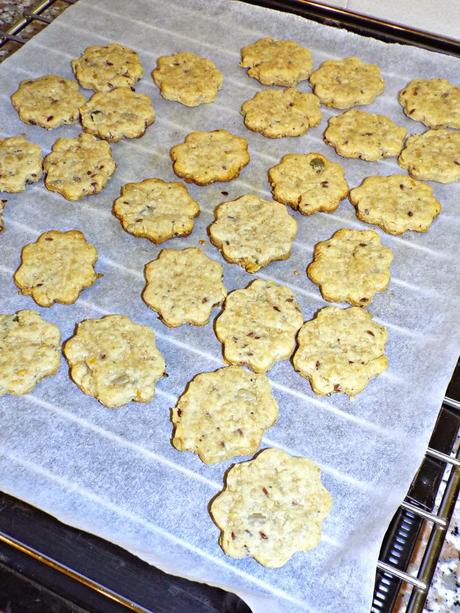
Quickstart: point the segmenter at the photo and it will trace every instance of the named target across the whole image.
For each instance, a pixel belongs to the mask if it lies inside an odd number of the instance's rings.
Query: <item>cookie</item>
[[[212,243],[220,249],[225,259],[229,262],[238,264],[245,268],[247,272],[255,272],[272,261],[287,259],[290,255],[292,243],[297,233],[297,221],[286,212],[286,207],[276,202],[265,200],[255,195],[245,195],[235,200],[221,203],[215,210],[215,221],[209,228],[209,235]]]
[[[73,72],[82,87],[96,91],[108,91],[120,87],[133,87],[144,73],[138,54],[133,50],[117,43],[112,43],[105,46],[91,46],[85,49],[82,55],[71,62]]]
[[[80,116],[80,107],[86,102],[86,98],[80,91],[76,81],[55,75],[46,75],[36,79],[22,81],[16,91],[11,96],[12,103],[22,121],[28,124],[37,125],[47,129],[52,129],[62,125],[76,123]]]
[[[222,129],[207,132],[203,131],[192,132],[186,137],[184,143],[172,147],[170,154],[173,164],[173,169],[175,173],[186,181],[195,183],[199,185],[206,185],[218,181],[229,181],[239,176],[241,169],[249,163],[248,143],[246,139],[235,136],[226,130]]]
[[[319,467],[312,461],[303,457],[296,457],[278,449],[265,449],[253,460],[234,465],[227,473],[224,489],[212,501],[210,507],[211,516],[221,531],[219,543],[226,554],[238,559],[250,556],[264,566],[271,568],[282,567],[295,553],[311,550],[320,544],[322,522],[330,512],[332,505],[332,497],[321,482]]]
[[[237,366],[229,366],[213,372],[200,373],[190,382],[172,412],[172,420],[174,427],[173,444],[178,450],[196,452],[202,461],[208,464],[228,460],[235,456],[255,453],[259,446],[264,432],[276,422],[278,414],[278,405],[272,394],[269,379],[263,374],[255,374]]]
[[[325,307],[318,312],[314,318],[303,325],[298,334],[298,348],[293,357],[294,368],[304,377],[308,379],[314,392],[320,396],[340,392],[353,396],[365,389],[371,379],[377,376],[387,368],[388,360],[384,352],[384,348],[387,337],[387,329],[373,322],[371,314],[359,307],[351,307],[344,309],[333,307]]]
[[[243,103],[241,110],[246,127],[253,131],[258,132],[269,138],[278,138],[288,136],[299,136],[305,134],[310,127],[316,126],[320,123],[322,115],[319,100],[314,94],[301,92],[292,88],[274,90],[270,89],[259,92],[251,99]]]
[[[391,175],[389,176],[372,176],[365,179],[360,186],[351,190],[349,196],[350,202],[355,206],[357,217],[364,222],[377,225],[390,234],[398,235],[410,230],[418,232],[426,232],[435,218],[441,212],[441,205],[435,197],[431,186],[413,179],[405,175]]]
[[[278,40],[267,37],[259,40],[241,49],[241,59],[240,66],[248,69],[248,75],[256,79],[264,85],[294,86],[299,82],[308,78],[312,69],[312,57],[310,51],[291,40]]]
[[[152,71],[152,77],[159,89],[161,94],[165,99],[179,102],[185,106],[194,107],[206,103],[210,103],[214,101],[223,82],[223,75],[212,61],[204,57],[199,56],[191,52],[181,52],[171,55],[158,57],[156,68]]]
[[[104,405],[111,408],[119,407],[131,401],[146,403],[152,400],[156,384],[165,371],[165,362],[155,343],[155,334],[149,327],[137,324],[124,315],[110,315],[97,319],[91,319],[80,322],[77,326],[74,336],[67,340],[62,349],[69,365],[71,378],[84,393],[95,398]]]
[[[207,257],[202,250],[196,247],[192,247],[184,249],[162,249],[157,259],[146,264],[145,269],[146,285],[142,295],[143,299],[150,308],[157,312],[164,323],[170,327],[177,327],[186,323],[199,326],[205,325],[209,320],[213,308],[223,302],[227,293],[223,281],[223,268],[219,263]]]
[[[460,131],[453,131],[445,129],[432,129],[420,134],[413,135],[408,138],[398,160],[398,164],[403,168],[407,169],[409,174],[416,179],[434,181],[442,183],[450,183],[460,179]]]
[[[0,396],[7,394],[21,395],[29,393],[42,379],[56,373],[60,364],[60,332],[57,326],[46,321],[34,310],[22,310],[12,314],[0,314]]]
[[[318,211],[331,212],[337,209],[341,200],[345,198],[349,189],[342,166],[331,161],[320,153],[298,154],[288,154],[282,157],[280,163],[269,169],[268,176],[274,199],[290,206],[304,215],[310,215]]]
[[[112,157],[111,148],[107,142],[98,140],[95,136],[83,133],[76,138],[59,138],[53,145],[51,153],[44,160],[44,169],[46,173],[45,184],[48,190],[60,193],[68,200],[78,200],[88,195],[99,193],[106,185],[116,168],[116,164]]]
[[[445,79],[417,79],[409,82],[399,94],[398,98],[405,114],[412,119],[419,121],[431,128],[460,128],[460,87],[454,85]]]
[[[368,105],[384,90],[384,82],[378,65],[365,63],[358,57],[352,56],[339,60],[328,60],[322,63],[320,67],[310,75],[309,80],[315,94],[325,106],[340,109],[347,109],[357,105]]]
[[[42,175],[42,153],[40,147],[36,144],[29,142],[24,135],[18,135],[0,140],[0,191],[7,192],[17,192],[24,191],[26,184],[39,181]]]
[[[323,299],[334,302],[347,302],[356,306],[365,306],[369,304],[376,293],[384,291],[390,281],[390,266],[393,259],[392,249],[382,247],[378,233],[371,230],[358,230],[340,229],[328,240],[320,242],[315,246],[313,262],[307,267],[307,273],[312,282],[319,285]]]
[[[129,183],[121,187],[120,197],[114,201],[112,212],[120,221],[124,229],[135,236],[147,238],[153,242],[159,244],[171,238],[188,236],[192,232],[194,225],[194,219],[199,215],[200,209],[199,205],[189,194],[185,186],[177,182],[168,182],[155,178],[136,183]]]
[[[233,291],[227,296],[223,311],[215,321],[216,336],[222,344],[225,360],[231,364],[246,365],[256,372],[264,372],[269,370],[275,362],[289,358],[294,351],[296,334],[303,322],[301,311],[292,291],[286,287],[273,282],[257,279],[246,288]]]
[[[330,118],[324,134],[324,141],[334,148],[339,155],[350,158],[358,158],[369,161],[376,161],[386,157],[397,156],[402,149],[407,130],[395,123],[388,117],[354,109]]]
[[[82,290],[92,285],[99,276],[94,269],[97,258],[96,248],[88,242],[80,231],[75,230],[64,232],[53,230],[42,234],[36,242],[28,244],[23,248],[21,256],[21,264],[14,275],[14,280],[23,295],[30,295],[37,304],[44,307],[49,307],[55,302],[70,304],[75,302]]]

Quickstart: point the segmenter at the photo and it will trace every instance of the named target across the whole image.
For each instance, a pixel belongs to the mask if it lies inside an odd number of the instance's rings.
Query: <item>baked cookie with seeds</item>
[[[214,307],[222,303],[227,293],[223,281],[223,268],[219,263],[211,259],[197,246],[184,249],[162,249],[157,259],[146,264],[145,269],[146,285],[142,295],[144,300],[149,307],[158,313],[162,321],[169,327],[177,327],[186,323],[203,327],[208,322]]]
[[[298,334],[298,347],[293,357],[294,368],[304,377],[308,379],[314,392],[319,395],[327,395],[338,392],[353,396],[365,389],[371,379],[377,376],[387,368],[388,360],[383,350],[388,336],[386,328],[375,323],[372,319],[372,315],[360,307],[351,307],[344,309],[333,307],[325,307],[318,312],[314,318],[303,325]]]
[[[332,497],[321,482],[320,469],[313,461],[303,457],[294,457],[283,451],[274,448],[261,451],[254,460],[233,465],[226,474],[225,487],[212,501],[210,507],[211,516],[221,531],[219,543],[226,555],[239,559],[250,556],[264,566],[271,568],[282,567],[297,552],[304,552],[319,546],[322,523],[332,508]]]
[[[243,289],[235,290],[228,295],[222,312],[215,321],[216,336],[223,345],[224,359],[231,364],[246,365],[255,372],[264,372],[269,370],[275,362],[289,358],[294,352],[296,335],[303,321],[301,311],[292,291],[286,287],[273,282],[257,279]]]
[[[125,315],[108,315],[101,318],[82,321],[77,325],[75,333],[63,346],[63,351],[69,365],[71,378],[84,393],[95,398],[104,405],[111,408],[119,407],[131,401],[146,403],[152,400],[156,384],[165,372],[165,362],[155,343],[155,333],[147,326],[136,324]]]
[[[81,121],[84,131],[109,141],[116,142],[123,138],[137,138],[143,135],[147,127],[155,122],[155,114],[151,99],[146,95],[132,91],[129,87],[120,87],[107,92],[97,92],[81,107]]]
[[[200,185],[206,185],[218,181],[229,181],[239,176],[241,169],[249,163],[248,143],[246,139],[236,136],[224,129],[206,132],[198,131],[190,133],[185,139],[184,143],[172,147],[170,154],[173,164],[174,173],[187,181]]]
[[[43,166],[46,173],[45,184],[48,190],[60,193],[65,198],[72,201],[81,199],[88,195],[99,193],[106,185],[116,168],[116,164],[112,157],[111,147],[107,142],[98,140],[95,136],[83,133],[76,138],[61,137],[53,145],[51,153],[45,157]]]
[[[28,244],[22,249],[21,264],[14,274],[14,280],[23,295],[30,295],[37,304],[44,307],[49,307],[55,302],[66,304],[71,304],[75,302],[82,290],[92,285],[100,275],[95,272],[94,267],[97,260],[97,252],[95,247],[87,242],[83,234],[78,229],[65,232],[53,230],[44,233],[33,243]]]
[[[185,106],[194,107],[206,103],[210,103],[214,101],[223,82],[223,76],[214,63],[207,58],[199,56],[191,52],[181,52],[171,55],[158,57],[156,68],[152,71],[152,77],[159,89],[161,94],[165,99],[179,102]]]
[[[301,92],[292,88],[275,90],[270,89],[259,92],[251,99],[243,103],[241,110],[246,127],[253,131],[258,132],[269,138],[278,138],[286,136],[299,136],[305,134],[310,127],[316,126],[320,123],[322,115],[319,100],[314,94]]]
[[[200,209],[199,204],[192,198],[183,184],[176,182],[167,182],[157,178],[152,178],[136,183],[129,183],[122,186],[120,196],[114,202],[112,212],[119,219],[124,229],[135,236],[146,238],[157,244],[161,243],[171,238],[188,236],[193,230],[195,218],[199,215]]]
[[[383,247],[378,234],[371,230],[359,230],[341,229],[334,233],[332,237],[328,240],[320,242],[315,246],[313,262],[307,267],[307,273],[312,282],[319,285],[322,296],[326,300],[334,302],[347,302],[356,306],[365,306],[369,304],[376,293],[384,291],[390,280],[390,266],[393,259],[393,253],[391,249]]]
[[[55,128],[60,126],[77,122],[80,116],[80,107],[86,102],[86,98],[80,91],[76,81],[55,75],[46,75],[35,79],[22,81],[16,91],[11,95],[11,101],[21,120],[25,123],[40,126],[47,129]]]
[[[378,65],[365,63],[358,57],[352,56],[337,60],[327,60],[315,71],[310,75],[309,80],[316,95],[324,105],[339,109],[347,109],[357,105],[368,105],[384,90],[384,82]]]
[[[418,232],[426,232],[441,210],[441,205],[435,197],[431,186],[413,179],[405,175],[392,175],[388,176],[373,176],[365,178],[360,186],[351,190],[349,196],[350,202],[355,206],[357,217],[364,222],[377,225],[390,234],[398,235],[410,230]]]
[[[220,249],[225,259],[229,262],[238,264],[244,267],[247,272],[254,272],[273,261],[287,259],[290,255],[292,244],[297,232],[297,221],[286,212],[286,207],[277,202],[265,200],[255,195],[246,195],[234,200],[221,203],[215,210],[215,222],[209,226],[209,235],[212,243]]]
[[[256,79],[264,85],[276,85],[290,87],[294,86],[301,81],[307,79],[312,69],[312,57],[310,51],[291,40],[279,40],[268,37],[259,40],[241,49],[241,59],[240,66],[248,69],[248,75]]]
[[[41,380],[57,372],[60,364],[60,332],[58,327],[42,318],[38,312],[31,310],[22,310],[12,314],[0,314],[0,396],[7,394],[21,395],[29,393]]]
[[[341,114],[330,118],[324,134],[324,141],[334,148],[337,153],[343,157],[354,158],[370,161],[376,161],[386,157],[397,156],[402,149],[407,130],[393,122],[389,117],[353,109]]]
[[[403,108],[405,114],[412,119],[419,121],[431,128],[460,128],[460,87],[454,85],[445,79],[417,79],[409,82],[399,94],[398,99]]]
[[[460,131],[453,131],[446,129],[432,129],[420,134],[414,134],[407,139],[405,146],[398,158],[398,163],[401,167],[406,169],[413,178],[444,183],[450,183],[460,179]]]
[[[36,144],[29,142],[24,135],[18,135],[0,140],[0,191],[7,192],[19,192],[25,190],[26,184],[39,181],[42,175],[42,153],[40,147]]]
[[[188,385],[172,412],[172,420],[174,427],[173,444],[178,450],[196,452],[203,462],[209,464],[230,459],[235,456],[255,453],[259,447],[264,432],[276,422],[278,414],[278,405],[272,394],[269,379],[263,374],[255,374],[237,366],[229,366],[213,372],[207,372],[197,375]]]
[[[98,91],[108,91],[120,87],[133,87],[144,74],[143,66],[137,53],[133,50],[117,43],[112,43],[105,46],[89,46],[80,57],[71,61],[72,69],[75,76],[83,88]]]
[[[290,206],[304,215],[310,215],[319,211],[330,212],[336,210],[340,203],[347,195],[349,187],[345,177],[344,170],[339,164],[332,162],[320,153],[296,154],[283,155],[280,163],[269,169],[268,176],[274,199],[282,203]]]

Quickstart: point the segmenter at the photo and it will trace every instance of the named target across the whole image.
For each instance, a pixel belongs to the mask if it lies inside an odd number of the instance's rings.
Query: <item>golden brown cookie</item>
[[[403,108],[405,114],[412,119],[420,121],[430,128],[460,128],[460,87],[454,85],[445,79],[417,79],[409,82],[399,94],[398,99]]]
[[[19,192],[25,190],[26,184],[39,181],[42,175],[42,153],[40,147],[36,144],[29,142],[25,136],[18,135],[0,140],[0,191],[9,192]]]
[[[442,183],[450,183],[460,179],[460,131],[455,131],[444,129],[433,129],[420,134],[414,134],[407,139],[405,146],[398,158],[398,164],[407,171],[415,179],[434,181]]]

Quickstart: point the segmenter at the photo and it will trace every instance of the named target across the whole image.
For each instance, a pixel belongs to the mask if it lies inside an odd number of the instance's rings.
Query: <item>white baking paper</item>
[[[193,375],[222,366],[222,352],[211,326],[167,329],[141,300],[144,264],[157,256],[159,247],[125,233],[110,211],[123,183],[153,177],[174,180],[168,150],[193,130],[225,128],[249,140],[251,162],[233,182],[189,188],[203,208],[191,237],[169,241],[168,247],[199,246],[224,265],[227,290],[246,286],[254,277],[274,279],[294,289],[306,320],[326,304],[305,273],[314,245],[342,227],[369,228],[357,220],[350,202],[344,201],[334,214],[295,215],[300,229],[289,260],[272,264],[253,276],[225,262],[208,240],[206,230],[216,204],[251,192],[270,197],[266,171],[286,153],[318,151],[343,164],[352,188],[368,175],[401,172],[393,159],[374,163],[339,158],[321,139],[328,118],[337,112],[323,108],[322,124],[303,137],[270,140],[246,130],[239,112],[241,104],[263,88],[239,67],[239,48],[263,36],[289,37],[312,49],[315,67],[326,59],[356,54],[381,65],[387,88],[368,110],[384,113],[414,133],[423,131],[423,125],[405,118],[395,98],[407,81],[416,77],[459,77],[460,60],[406,46],[390,45],[290,15],[232,1],[81,0],[0,66],[0,133],[5,136],[24,132],[47,152],[57,137],[78,134],[78,126],[47,131],[20,122],[8,98],[22,80],[51,72],[71,78],[70,62],[89,45],[118,41],[139,51],[146,73],[137,90],[152,96],[158,119],[142,138],[112,145],[118,168],[104,192],[79,202],[69,202],[36,183],[21,194],[7,196],[5,230],[0,239],[0,312],[36,307],[34,301],[18,294],[11,275],[19,264],[21,247],[48,229],[80,229],[99,251],[98,271],[105,275],[73,304],[37,310],[61,328],[63,339],[71,337],[76,322],[110,313],[123,313],[155,330],[159,348],[165,357],[169,376],[161,380],[153,402],[109,410],[81,392],[70,380],[64,360],[58,374],[44,381],[25,397],[2,397],[0,404],[0,488],[73,525],[112,541],[168,572],[228,589],[241,595],[254,611],[367,612],[370,607],[379,548],[387,527],[422,458],[459,351],[458,264],[460,253],[460,183],[432,186],[444,209],[428,233],[392,237],[378,230],[384,244],[395,251],[391,283],[385,292],[376,296],[369,310],[389,328],[389,369],[353,401],[341,395],[318,398],[288,360],[275,365],[269,374],[280,409],[280,420],[265,436],[262,447],[276,446],[313,459],[322,467],[323,481],[335,500],[319,547],[310,553],[297,554],[282,569],[268,570],[251,559],[233,560],[218,548],[218,531],[206,509],[211,498],[221,489],[224,473],[231,462],[206,467],[194,454],[177,452],[171,445],[170,409]],[[216,103],[191,109],[162,99],[150,76],[157,56],[187,49],[212,58],[226,77]]]

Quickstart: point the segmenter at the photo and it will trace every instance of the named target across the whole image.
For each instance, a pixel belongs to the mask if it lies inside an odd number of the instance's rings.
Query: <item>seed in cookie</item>
[[[171,238],[188,236],[192,232],[195,218],[199,215],[200,209],[199,204],[192,198],[183,184],[176,182],[168,182],[155,178],[151,178],[138,183],[129,183],[121,187],[120,197],[115,200],[112,209],[113,213],[120,221],[124,229],[135,236],[147,238],[157,244],[161,243]]]
[[[86,98],[80,91],[76,81],[55,75],[46,75],[36,79],[22,81],[18,89],[11,96],[12,103],[22,121],[29,124],[40,126],[47,129],[51,129],[62,125],[76,123],[80,116],[80,107],[86,102]]]
[[[221,304],[225,298],[227,292],[223,283],[223,268],[219,263],[211,259],[197,246],[184,249],[162,249],[157,259],[146,264],[145,269],[146,285],[142,295],[143,299],[150,308],[157,312],[164,323],[170,327],[177,327],[186,323],[199,326],[207,324],[214,307]]]
[[[431,186],[411,178],[406,175],[392,175],[388,176],[373,176],[365,178],[360,186],[351,190],[349,196],[350,202],[355,206],[357,218],[365,222],[377,225],[390,234],[397,235],[409,230],[420,232],[426,232],[441,210],[441,205],[435,197]]]
[[[403,108],[405,114],[412,119],[419,121],[431,128],[460,128],[460,87],[454,85],[445,79],[418,79],[410,81],[399,94],[398,99]]]
[[[311,74],[309,79],[315,93],[324,105],[339,109],[347,109],[357,105],[368,105],[384,90],[384,82],[378,65],[365,63],[358,57],[352,56],[339,60],[327,60],[315,71]]]
[[[216,99],[218,91],[221,87],[223,82],[223,76],[214,63],[207,58],[199,56],[191,52],[181,52],[171,55],[158,57],[156,68],[152,71],[152,77],[159,88],[161,94],[165,99],[179,102],[185,106],[194,107],[204,103],[211,103]]]
[[[371,314],[359,307],[351,307],[344,309],[333,307],[325,307],[318,312],[314,318],[303,325],[297,337],[298,347],[293,357],[294,368],[304,377],[308,379],[314,392],[320,395],[327,395],[340,392],[353,396],[365,389],[371,379],[377,376],[387,368],[388,360],[384,352],[384,348],[387,337],[387,330],[373,321]]]
[[[36,144],[29,142],[24,135],[18,135],[0,140],[0,191],[9,192],[19,192],[25,190],[26,184],[39,181],[42,175],[42,153],[40,147]]]
[[[415,179],[428,180],[444,183],[450,183],[460,179],[460,131],[455,131],[444,129],[432,129],[420,134],[414,134],[408,138],[398,160],[398,164],[403,168],[407,169],[409,174]]]
[[[155,333],[147,326],[136,324],[125,315],[108,315],[101,318],[82,321],[77,325],[75,334],[63,345],[63,351],[69,365],[71,378],[84,393],[94,397],[105,406],[112,408],[118,407],[132,401],[145,403],[152,400],[156,384],[165,372],[165,362],[155,343]]]
[[[342,166],[331,161],[320,153],[299,154],[288,154],[282,157],[280,163],[269,169],[268,176],[274,199],[290,206],[304,215],[310,215],[319,211],[331,212],[337,209],[341,200],[345,198],[349,189]]]
[[[231,364],[246,365],[256,372],[264,372],[269,370],[275,362],[289,358],[294,351],[296,334],[303,322],[301,311],[292,291],[286,287],[273,282],[257,279],[246,288],[233,291],[227,296],[222,313],[216,318],[215,329],[217,337],[222,344],[225,360]]]
[[[31,310],[22,310],[12,314],[0,314],[0,396],[7,394],[21,395],[28,393],[43,379],[57,372],[60,364],[60,332],[57,326],[43,319],[38,312]]]
[[[219,544],[227,555],[239,559],[250,556],[264,566],[271,568],[282,567],[296,552],[309,551],[320,544],[322,523],[331,510],[332,498],[321,482],[319,467],[312,461],[303,457],[294,457],[283,451],[273,448],[262,451],[253,460],[232,466],[226,476],[225,488],[211,501],[210,510],[211,516],[221,531]]]
[[[134,50],[116,43],[112,43],[105,46],[91,46],[85,49],[82,55],[71,62],[74,74],[82,87],[96,91],[108,91],[120,87],[133,87],[143,75],[144,71],[138,55]]]
[[[391,249],[383,247],[378,234],[371,230],[360,230],[340,229],[328,240],[320,242],[314,248],[314,259],[307,269],[307,273],[312,282],[319,285],[323,299],[334,302],[347,302],[356,306],[366,306],[371,302],[375,294],[385,290],[390,280],[390,266],[393,259],[393,254]]]
[[[353,109],[339,115],[330,118],[324,134],[324,139],[326,143],[332,146],[339,155],[350,158],[358,158],[369,161],[376,161],[386,157],[397,156],[402,149],[407,130],[393,122],[389,117]]]
[[[234,135],[223,129],[208,132],[198,131],[190,133],[185,139],[184,143],[174,146],[170,151],[174,172],[188,182],[192,182],[202,186],[218,181],[230,181],[238,176],[242,168],[246,166],[249,162],[248,143],[246,139]]]
[[[290,255],[292,243],[297,231],[297,221],[287,213],[286,207],[279,203],[263,199],[255,195],[246,195],[234,200],[221,203],[215,210],[215,221],[209,228],[209,233],[212,243],[220,249],[223,255],[228,262],[240,264],[249,272],[255,272],[272,261],[287,259]]]
[[[242,48],[240,66],[248,69],[248,75],[256,79],[265,85],[276,85],[290,87],[294,86],[299,82],[308,78],[312,69],[312,57],[310,51],[291,40],[277,40],[269,37],[257,40],[256,42]]]
[[[83,133],[78,138],[59,138],[54,144],[51,152],[44,160],[43,166],[46,173],[45,186],[51,191],[58,192],[68,200],[77,200],[93,194],[99,193],[105,186],[116,169],[116,165],[112,157],[111,148],[107,142],[98,140],[95,136]]]

